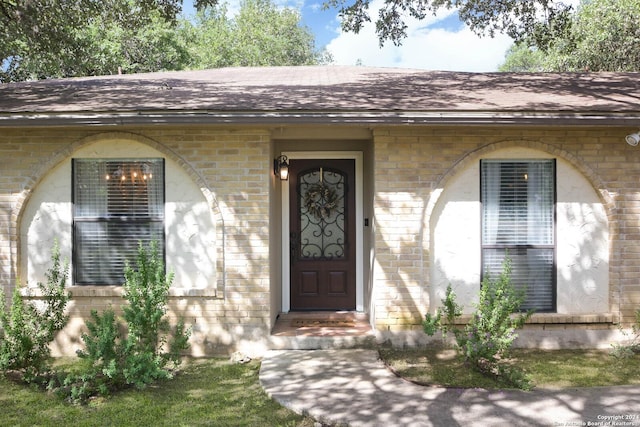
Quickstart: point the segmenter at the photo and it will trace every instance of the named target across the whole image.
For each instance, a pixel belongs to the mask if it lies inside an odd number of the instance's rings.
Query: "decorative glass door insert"
[[[345,234],[345,207],[346,177],[344,173],[340,171],[321,167],[316,170],[307,171],[300,176],[298,186],[300,229],[300,240],[298,257],[306,259],[339,259],[344,258],[346,241]]]
[[[355,163],[353,159],[295,159],[290,161],[289,201],[290,245],[291,255],[290,260],[291,310],[355,310],[356,293],[355,218]]]

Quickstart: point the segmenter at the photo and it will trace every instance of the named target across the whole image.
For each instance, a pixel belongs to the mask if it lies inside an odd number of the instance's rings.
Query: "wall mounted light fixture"
[[[631,146],[637,146],[640,142],[640,132],[636,132],[628,135],[625,138],[626,142]]]
[[[281,155],[274,160],[274,174],[282,180],[284,181],[288,180],[289,174],[289,165],[287,161],[289,159],[285,156]]]

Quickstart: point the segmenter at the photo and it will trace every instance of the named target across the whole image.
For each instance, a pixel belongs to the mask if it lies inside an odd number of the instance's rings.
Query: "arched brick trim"
[[[106,141],[116,139],[137,142],[149,146],[180,166],[189,176],[198,187],[207,201],[213,215],[216,226],[217,289],[221,296],[224,290],[225,276],[225,231],[223,215],[214,193],[200,174],[176,153],[164,145],[148,137],[135,133],[118,131],[116,132],[103,132],[84,137],[69,144],[65,149],[61,150],[54,156],[43,162],[33,176],[29,177],[24,190],[16,199],[14,220],[11,225],[11,240],[17,242],[17,246],[13,248],[19,256],[20,239],[19,226],[21,222],[25,207],[28,202],[33,190],[44,178],[48,172],[73,155],[76,151],[85,146],[101,141]],[[17,266],[20,266],[20,259],[17,259]]]
[[[607,189],[605,184],[593,169],[587,165],[585,161],[578,156],[556,146],[537,141],[521,139],[523,140],[508,140],[491,143],[469,152],[462,157],[439,178],[428,200],[426,212],[426,218],[430,218],[444,189],[450,180],[467,167],[489,153],[508,148],[527,148],[540,151],[561,158],[569,163],[579,171],[596,190],[605,208],[609,224],[609,275],[610,281],[609,290],[611,311],[618,314],[621,319],[621,293],[617,272],[622,264],[621,251],[615,249],[614,244],[618,241],[619,231],[619,215],[615,198]],[[429,245],[428,241],[423,244]]]
[[[561,158],[569,163],[582,173],[597,191],[604,205],[606,206],[608,218],[611,223],[615,218],[615,200],[606,188],[603,182],[595,172],[582,159],[571,153],[552,145],[546,144],[538,141],[524,140],[509,140],[488,144],[468,153],[457,162],[442,175],[436,184],[435,188],[440,189],[444,188],[449,180],[470,164],[478,160],[483,156],[492,152],[508,148],[528,148],[544,152]]]

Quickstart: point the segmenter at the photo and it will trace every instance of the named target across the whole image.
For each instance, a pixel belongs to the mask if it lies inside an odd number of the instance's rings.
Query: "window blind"
[[[508,255],[512,264],[512,282],[516,288],[523,290],[527,294],[522,309],[535,309],[539,311],[555,311],[555,160],[530,160],[524,161],[482,160],[481,166],[482,230],[482,243],[483,273],[495,278],[500,274],[504,260]]]
[[[544,248],[536,249],[532,248],[520,249],[484,249],[483,251],[483,273],[490,278],[497,279],[502,271],[504,261],[507,255],[511,261],[511,275],[512,283],[517,290],[524,293],[524,301],[520,308],[524,310],[551,311],[555,310],[554,273],[554,250]]]
[[[137,159],[74,159],[73,165],[74,233],[74,278],[76,284],[92,284],[121,285],[124,281],[124,267],[128,261],[134,267],[140,242],[146,247],[153,241],[157,242],[160,253],[164,254],[164,159],[141,160]]]

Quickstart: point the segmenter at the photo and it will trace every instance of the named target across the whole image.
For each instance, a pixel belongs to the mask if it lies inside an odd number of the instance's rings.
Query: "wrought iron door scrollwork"
[[[320,168],[320,170],[304,171],[299,176],[297,188],[300,224],[299,246],[296,251],[296,256],[305,259],[337,259],[344,258],[347,244],[345,231],[346,217],[346,206],[345,202],[347,193],[346,176],[340,171]]]

